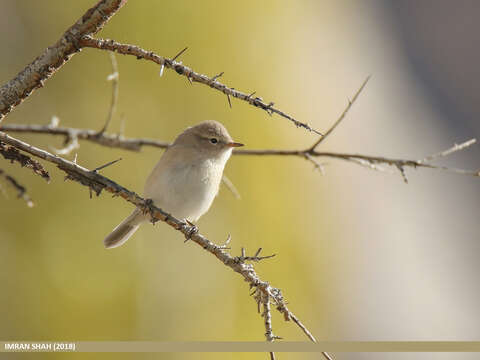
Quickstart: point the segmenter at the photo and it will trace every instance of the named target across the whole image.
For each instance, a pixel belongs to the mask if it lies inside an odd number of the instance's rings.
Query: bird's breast
[[[186,219],[195,221],[209,209],[218,191],[223,172],[224,165],[210,160],[204,160],[187,164],[182,163],[171,166],[161,166],[153,171],[147,182],[145,189],[145,196],[152,199],[156,205],[180,219]]]

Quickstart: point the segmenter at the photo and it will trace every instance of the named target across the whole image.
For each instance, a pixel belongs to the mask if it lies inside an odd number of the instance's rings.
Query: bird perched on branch
[[[207,212],[218,192],[225,165],[232,153],[232,148],[244,145],[233,141],[225,127],[221,123],[214,121],[204,121],[195,126],[188,128],[178,136],[174,142],[164,153],[146,181],[144,191],[145,198],[153,200],[153,204],[177,218],[193,222],[197,221],[203,214]],[[149,221],[149,216],[137,208],[104,239],[105,248],[114,248],[122,245],[129,239],[142,223]]]

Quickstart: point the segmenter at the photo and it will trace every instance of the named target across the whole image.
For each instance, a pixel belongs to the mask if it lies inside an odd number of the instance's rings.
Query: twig
[[[112,66],[112,73],[107,77],[107,81],[112,81],[112,96],[108,114],[107,119],[103,127],[99,132],[99,134],[103,134],[107,129],[112,119],[115,112],[118,100],[119,90],[119,76],[118,65],[114,52],[109,53]]]
[[[79,41],[83,36],[96,34],[124,4],[127,0],[100,0],[95,6],[90,9],[64,33],[60,39],[53,45],[49,47],[31,63],[24,68],[16,77],[0,87],[0,121],[16,106],[29,96],[35,89],[43,87],[45,81],[49,78],[80,49]]]
[[[362,159],[353,159],[352,157],[351,161],[356,163],[361,166],[365,167],[369,169],[381,172],[386,172],[392,174],[393,172],[394,171],[390,171],[378,165],[374,164]]]
[[[77,136],[69,136],[67,140],[67,144],[64,148],[58,149],[51,147],[54,152],[59,155],[66,155],[80,147]]]
[[[29,195],[28,195],[25,187],[17,182],[16,179],[6,173],[1,169],[0,170],[0,176],[4,178],[10,185],[16,189],[18,198],[22,198],[26,203],[28,207],[32,207],[35,205],[34,204]]]
[[[319,171],[322,175],[325,175],[325,171],[323,166],[324,165],[320,163],[315,159],[314,159],[310,153],[306,152],[304,155],[305,158],[312,163],[313,163],[315,169]]]
[[[259,261],[275,257],[277,255],[275,254],[264,256],[259,256],[259,255],[262,250],[262,248],[258,249],[254,256],[247,256],[246,253],[245,248],[241,248],[241,254],[242,255],[235,257],[235,261],[242,262],[250,261],[255,262],[259,262]]]
[[[479,177],[480,175],[480,170],[467,170],[435,165],[421,160],[400,159],[349,153],[338,153],[313,151],[309,149],[305,150],[283,150],[279,149],[257,150],[248,150],[235,151],[234,154],[239,155],[277,156],[296,156],[305,158],[305,154],[308,154],[313,157],[326,157],[344,160],[347,161],[364,166],[368,163],[369,164],[368,168],[376,170],[384,171],[384,169],[377,166],[379,164],[388,165],[401,169],[408,167],[413,168],[426,168],[435,169],[458,174]],[[473,144],[473,141],[468,141],[469,146]],[[468,146],[465,146],[461,149],[464,149]]]
[[[444,157],[458,151],[460,151],[476,143],[476,139],[473,138],[460,144],[459,145],[455,144],[450,148],[446,150],[426,157],[422,160],[419,161],[421,162],[425,162],[425,163],[433,160],[439,157]]]
[[[50,177],[48,172],[45,169],[42,164],[37,161],[30,158],[30,157],[23,154],[15,147],[7,144],[0,141],[0,154],[6,159],[11,161],[11,163],[18,162],[22,167],[26,167],[30,169],[35,173],[43,178],[48,182],[50,181]]]
[[[333,358],[326,352],[321,352],[321,353],[325,359],[329,360],[333,360]]]
[[[189,47],[185,47],[185,48],[181,50],[178,54],[174,56],[171,60],[174,61],[185,52],[188,48]]]
[[[266,103],[259,97],[252,98],[252,96],[225,85],[205,75],[196,72],[192,69],[175,60],[160,56],[151,51],[145,50],[135,45],[125,44],[109,39],[97,39],[90,36],[84,36],[80,42],[81,46],[110,51],[114,51],[120,54],[136,56],[139,59],[143,59],[157,63],[161,66],[160,73],[163,73],[162,67],[174,70],[178,74],[186,77],[192,81],[206,85],[221,92],[229,97],[233,97],[244,101],[254,106],[264,110],[268,113],[275,113],[280,116],[293,122],[295,126],[304,128],[317,134],[322,135],[320,132],[310,127],[307,123],[301,122],[284,112],[272,106],[271,103]]]
[[[348,104],[340,116],[335,122],[327,131],[324,135],[317,140],[311,147],[310,150],[315,150],[317,146],[321,143],[326,140],[326,139],[335,129],[342,121],[345,117],[348,112],[357,99],[360,94],[368,82],[370,78],[370,76],[368,76],[364,81],[361,86],[357,91],[352,99],[348,101]]]
[[[192,226],[174,217],[163,210],[153,205],[151,201],[148,201],[142,198],[135,193],[94,171],[91,171],[79,165],[43,150],[11,137],[0,131],[0,141],[6,143],[30,154],[52,163],[67,174],[66,178],[77,182],[89,188],[98,195],[103,191],[109,192],[133,204],[150,216],[152,221],[162,221],[187,236],[194,242],[213,255],[225,265],[241,275],[250,286],[255,288],[265,296],[270,298],[278,311],[283,314],[286,321],[292,319],[310,339],[314,338],[308,330],[288,308],[281,292],[280,289],[272,287],[269,283],[261,279],[255,271],[253,266],[232,256],[225,251],[222,246],[217,245],[208,239],[198,231],[192,232]]]
[[[406,167],[415,168],[426,168],[435,169],[458,174],[479,177],[480,175],[480,171],[476,170],[467,170],[435,165],[430,163],[423,162],[423,160],[417,160],[399,159],[357,154],[330,153],[328,152],[313,152],[312,156],[327,157],[331,157],[357,163],[359,159],[365,161],[372,165],[381,164],[388,165],[403,169]]]
[[[267,297],[263,302],[263,306],[264,310],[262,315],[264,319],[264,323],[266,331],[265,336],[268,342],[273,342],[276,338],[276,337],[273,333],[271,317],[270,302],[268,295]],[[275,354],[274,352],[270,352],[270,358],[271,360],[275,360]]]
[[[103,133],[99,134],[98,131],[87,129],[82,129],[61,127],[57,127],[37,125],[26,125],[6,124],[4,125],[0,125],[0,131],[22,133],[47,134],[57,136],[64,136],[67,141],[72,138],[89,141],[103,146],[134,151],[140,151],[143,146],[150,146],[160,148],[167,148],[170,143],[151,139],[145,139],[125,138],[121,135]]]
[[[227,188],[233,195],[237,200],[241,199],[241,197],[239,192],[235,186],[228,177],[224,174],[223,173],[222,181],[223,183]]]
[[[313,163],[320,170],[324,170],[322,164],[313,159],[319,157],[339,159],[353,163],[374,170],[386,172],[384,168],[378,165],[383,165],[392,166],[396,169],[401,168],[427,168],[440,170],[464,175],[475,176],[480,176],[479,170],[468,170],[452,168],[431,164],[430,161],[441,156],[446,156],[456,151],[464,150],[477,142],[474,138],[467,141],[434,155],[428,156],[421,160],[400,159],[349,153],[324,152],[308,149],[298,150],[276,149],[244,149],[234,150],[233,155],[262,156],[287,156],[304,158]],[[0,127],[0,131],[24,133],[33,133],[40,134],[61,135],[67,137],[76,137],[81,140],[87,140],[104,146],[120,148],[135,151],[139,151],[144,146],[148,146],[160,148],[167,148],[170,144],[167,142],[144,138],[125,138],[120,136],[104,133],[99,135],[95,130],[68,128],[63,128],[47,126],[6,124]]]
[[[313,342],[317,342],[315,338],[302,322],[293,314],[290,314],[290,319],[296,323],[298,327],[300,327],[306,336]]]
[[[230,108],[231,110],[232,106],[231,99],[229,94],[227,94],[226,93],[228,102]]]

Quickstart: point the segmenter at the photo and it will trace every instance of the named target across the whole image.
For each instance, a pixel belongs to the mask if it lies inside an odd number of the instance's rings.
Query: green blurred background
[[[233,254],[238,255],[242,246],[252,253],[259,247],[278,256],[255,266],[261,276],[282,289],[290,307],[320,340],[475,340],[479,338],[478,233],[479,179],[426,170],[406,170],[411,183],[405,185],[400,176],[375,172],[347,163],[326,159],[326,176],[321,176],[310,163],[297,158],[233,157],[225,170],[243,198],[238,201],[223,187],[210,211],[199,222],[200,231],[219,244],[231,233]],[[478,71],[462,77],[470,68],[461,60],[479,56],[469,43],[472,31],[457,12],[472,13],[479,2],[462,2],[419,11],[414,2],[350,1],[201,1],[141,1],[129,1],[98,35],[137,45],[171,58],[185,46],[190,47],[180,60],[197,71],[212,76],[225,70],[221,82],[246,92],[254,91],[283,110],[325,132],[369,73],[373,78],[339,130],[320,148],[327,150],[418,159],[478,135]],[[0,280],[0,340],[54,340],[263,341],[265,329],[244,280],[192,243],[183,244],[182,236],[165,225],[145,226],[125,246],[106,252],[101,239],[132,210],[132,205],[104,194],[89,200],[88,189],[64,180],[64,174],[47,164],[53,178],[49,185],[31,172],[0,159],[0,166],[26,185],[36,205],[30,209],[2,182],[9,198],[0,196]],[[233,137],[251,148],[303,148],[316,141],[316,137],[279,117],[269,115],[234,99],[231,110],[224,95],[168,71],[160,78],[156,64],[117,55],[120,74],[119,105],[109,131],[117,132],[123,118],[126,136],[171,140],[185,128],[208,118],[223,122]],[[112,72],[108,52],[87,49],[72,58],[57,74],[5,119],[4,123],[47,124],[55,114],[63,126],[100,129],[107,117],[112,85],[105,78]],[[52,43],[92,5],[94,0],[56,1],[0,0],[0,80],[4,84]],[[120,157],[124,160],[101,172],[133,191],[142,192],[144,180],[162,152],[148,147],[138,154],[82,142],[77,162],[90,169]],[[89,354],[90,358],[135,358],[266,359],[266,354]],[[441,9],[450,7],[457,16],[448,26],[439,51],[428,51],[429,38],[410,34],[431,33]],[[299,329],[273,313],[274,332],[288,341],[306,340]],[[447,166],[478,168],[479,147],[442,161]],[[45,149],[62,148],[61,137],[11,134]],[[335,359],[398,358],[402,355],[335,354]],[[318,358],[318,354],[279,354],[280,359]],[[442,66],[458,71],[445,79]],[[53,358],[54,354],[35,354],[39,358]],[[19,354],[3,354],[3,358],[17,358]],[[461,43],[466,45],[450,49],[447,45]]]

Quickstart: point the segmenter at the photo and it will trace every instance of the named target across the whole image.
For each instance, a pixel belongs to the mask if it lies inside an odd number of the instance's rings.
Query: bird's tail
[[[124,220],[117,226],[113,230],[104,240],[104,244],[107,249],[114,248],[118,247],[124,244],[134,233],[138,229],[140,225],[145,219],[145,217],[139,209],[137,208]]]

